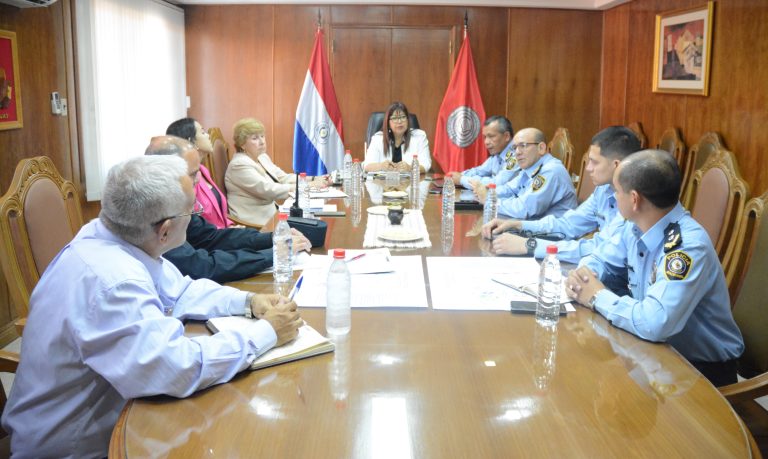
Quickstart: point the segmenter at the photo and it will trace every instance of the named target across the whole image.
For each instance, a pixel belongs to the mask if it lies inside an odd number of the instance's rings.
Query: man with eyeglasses
[[[595,186],[595,190],[578,208],[568,211],[561,217],[550,215],[538,220],[504,219],[495,219],[483,226],[483,236],[490,239],[493,234],[493,252],[498,255],[525,255],[543,258],[550,242],[536,237],[536,235],[551,236],[559,236],[565,239],[556,243],[558,250],[558,259],[575,264],[583,257],[590,254],[599,243],[610,238],[623,224],[623,220],[618,211],[612,180],[614,171],[622,159],[640,150],[640,142],[631,130],[623,126],[612,126],[602,130],[593,137],[587,154],[589,159],[586,168]],[[512,234],[507,231],[523,231],[531,234],[527,238]],[[591,239],[581,237],[597,230]]]
[[[527,128],[517,132],[512,141],[518,166],[522,169],[516,176],[501,186],[497,184],[498,214],[512,218],[529,220],[541,218],[548,215],[560,216],[577,206],[576,194],[569,174],[560,160],[548,153],[544,133],[534,128]],[[485,203],[487,188],[481,187],[476,192],[480,201]]]
[[[229,282],[250,277],[272,266],[272,234],[268,232],[263,233],[253,228],[240,228],[232,227],[221,229],[203,219],[200,212],[194,211],[186,231],[186,241],[179,246],[167,252],[165,258],[172,262],[182,273],[196,279],[205,278],[220,282]],[[145,155],[176,155],[186,160],[190,177],[196,185],[200,162],[200,158],[194,145],[187,140],[172,136],[159,136],[151,139],[150,143],[146,150]],[[293,236],[293,248],[298,251],[311,249],[311,245],[307,238],[296,230],[292,230]]]
[[[163,253],[185,242],[187,225],[193,212],[194,192],[185,161],[174,156],[156,157],[139,156],[112,167],[105,183],[99,218],[87,223],[49,265],[30,296],[30,312],[24,332],[20,362],[2,419],[3,426],[10,434],[13,457],[107,457],[111,432],[128,399],[158,395],[186,397],[201,389],[228,381],[268,350],[296,338],[301,321],[295,302],[277,295],[261,295],[221,286],[209,280],[191,280],[164,259]],[[257,317],[247,329],[193,337],[184,336],[183,320],[248,314]]]
[[[512,146],[513,129],[511,123],[506,117],[495,115],[485,120],[482,130],[484,144],[490,156],[484,163],[476,167],[468,169],[462,172],[452,172],[448,174],[454,182],[461,185],[465,188],[474,190],[490,183],[494,182],[495,178],[503,171],[519,172]]]

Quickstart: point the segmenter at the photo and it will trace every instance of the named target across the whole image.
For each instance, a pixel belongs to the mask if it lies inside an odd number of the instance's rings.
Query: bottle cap
[[[288,213],[281,212],[278,216],[278,220],[282,221],[283,220],[287,220],[288,218]]]
[[[360,159],[359,158],[355,158],[354,157],[353,162],[360,162]]]
[[[490,189],[494,189],[496,188],[496,184],[495,183],[491,183],[487,185],[487,188]]]
[[[351,154],[351,150],[350,149],[346,149],[345,152],[345,154]]]
[[[336,248],[338,249],[334,249],[333,254],[333,258],[336,259],[344,259],[345,257],[345,249],[341,248]]]
[[[554,245],[548,245],[546,249],[546,253],[549,254],[556,254],[558,253],[558,249],[556,245],[552,244]]]
[[[302,172],[298,175],[302,178],[306,178],[307,174],[304,172]]]

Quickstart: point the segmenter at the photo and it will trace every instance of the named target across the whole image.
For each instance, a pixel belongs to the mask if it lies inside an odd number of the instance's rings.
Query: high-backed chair
[[[19,354],[14,353],[2,350],[0,350],[0,372],[5,373],[16,373],[19,362]],[[5,394],[5,389],[0,381],[0,413],[4,411],[5,405],[7,401],[7,398]],[[7,433],[0,427],[0,439],[4,439],[7,437]],[[0,446],[0,450],[4,450],[7,445]]]
[[[642,124],[639,122],[632,122],[627,127],[635,133],[640,143],[641,150],[647,148],[648,143],[647,138],[643,130]]]
[[[693,216],[707,231],[725,269],[728,262],[726,255],[729,241],[734,234],[734,228],[741,219],[745,204],[749,197],[748,187],[745,181],[741,178],[735,157],[731,152],[723,149],[711,155],[709,159],[703,167],[695,172],[690,187],[690,198],[688,208]]]
[[[725,273],[733,306],[738,298],[739,292],[747,274],[747,268],[750,264],[755,253],[764,254],[765,252],[756,252],[758,239],[764,230],[762,220],[768,201],[768,191],[761,196],[750,199],[745,206],[742,216],[729,245],[726,255],[729,261]],[[764,239],[764,243],[768,245],[768,239]]]
[[[48,265],[58,253],[75,235],[83,224],[79,195],[72,183],[63,179],[50,159],[44,156],[21,160],[17,166],[9,189],[0,200],[0,261],[18,317],[23,320],[28,314],[30,294]]]
[[[579,170],[579,180],[576,188],[577,202],[582,203],[591,195],[595,188],[595,186],[591,179],[587,175],[586,167],[589,161],[588,151],[583,154]]]
[[[715,132],[708,132],[703,135],[695,145],[691,147],[686,156],[685,167],[681,170],[683,179],[683,185],[681,189],[681,197],[684,205],[689,209],[690,191],[690,186],[694,172],[698,169],[702,168],[712,154],[721,150],[725,150],[724,144],[719,134]]]
[[[370,145],[371,137],[377,132],[382,130],[385,113],[383,112],[372,112],[369,119],[366,131],[365,140],[365,145]],[[420,127],[417,115],[413,113],[409,113],[409,127],[415,129],[419,129]]]
[[[760,198],[751,199],[748,205],[756,220],[747,245],[752,246],[745,252],[748,253],[733,310],[734,317],[741,331],[745,344],[745,351],[738,359],[738,372],[745,380],[718,388],[731,403],[753,433],[764,438],[766,426],[768,426],[768,414],[754,399],[768,395],[768,318],[768,310],[766,304],[768,293],[768,257],[763,255],[768,252],[768,225],[761,224],[762,214],[768,200],[768,194],[763,194]]]
[[[678,129],[674,127],[672,127],[663,132],[658,144],[657,143],[656,148],[667,151],[675,157],[682,172],[684,170],[686,157],[686,148]]]
[[[568,128],[558,127],[548,145],[548,150],[551,154],[562,162],[566,169],[570,172],[574,149],[569,137]]]

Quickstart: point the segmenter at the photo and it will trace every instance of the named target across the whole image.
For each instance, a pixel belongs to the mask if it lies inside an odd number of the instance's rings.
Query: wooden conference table
[[[156,397],[129,401],[113,433],[109,457],[223,457],[328,458],[579,457],[750,457],[750,447],[738,417],[717,390],[669,346],[646,342],[609,325],[602,317],[582,308],[562,318],[554,330],[537,326],[533,316],[494,312],[443,311],[430,309],[353,309],[351,333],[337,342],[336,352],[256,371],[246,371],[230,382],[200,392],[188,398]],[[333,247],[361,248],[370,198],[365,197],[360,218],[353,218],[351,206],[344,218],[327,218],[329,229],[325,247],[315,249],[320,254]],[[444,251],[453,255],[478,256],[484,252],[478,237],[464,237],[475,226],[479,212],[456,214],[454,243]],[[428,195],[423,210],[433,248],[402,253],[442,256],[439,196]],[[271,275],[262,275],[233,285],[255,291],[272,291]],[[302,315],[309,324],[324,334],[324,309],[302,308]],[[199,325],[187,325],[189,333],[208,333]]]

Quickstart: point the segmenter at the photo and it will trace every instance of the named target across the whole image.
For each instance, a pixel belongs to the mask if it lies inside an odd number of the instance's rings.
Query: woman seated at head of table
[[[368,172],[393,170],[410,171],[413,157],[417,155],[421,173],[431,169],[431,160],[428,141],[426,134],[423,130],[410,128],[408,108],[401,102],[393,102],[388,108],[385,114],[381,130],[373,135],[367,149],[363,164],[364,170]]]
[[[209,170],[201,164],[195,187],[196,200],[204,207],[201,215],[205,220],[214,225],[219,229],[226,228],[234,224],[227,218],[229,210],[226,196],[217,186],[212,178]],[[166,135],[171,135],[185,139],[194,144],[198,151],[201,162],[214,150],[208,133],[203,128],[199,122],[192,118],[182,118],[171,123],[166,130]]]
[[[234,124],[234,143],[237,150],[229,164],[225,176],[225,183],[228,195],[230,212],[234,217],[260,225],[267,223],[276,212],[276,201],[285,201],[291,191],[295,190],[296,175],[287,173],[274,164],[268,154],[264,124],[253,118],[243,118]],[[320,188],[329,186],[328,177],[308,177],[310,186]]]

